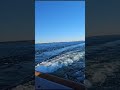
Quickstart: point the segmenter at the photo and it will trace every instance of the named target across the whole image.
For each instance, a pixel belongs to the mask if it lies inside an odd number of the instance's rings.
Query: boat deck
[[[47,89],[54,90],[73,90],[73,89],[60,84],[50,81],[47,80],[39,77],[35,77],[35,89],[38,90],[49,90]]]
[[[70,80],[68,80],[61,78],[48,74],[37,72],[35,72],[35,86],[36,90],[49,90],[47,89],[51,90],[49,89],[54,90],[86,90],[85,86],[83,84],[74,82]]]

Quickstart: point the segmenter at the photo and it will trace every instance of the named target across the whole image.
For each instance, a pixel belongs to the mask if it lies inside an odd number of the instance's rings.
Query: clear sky
[[[58,42],[75,41],[84,40],[85,38],[85,1],[35,1],[35,43],[41,43]]]

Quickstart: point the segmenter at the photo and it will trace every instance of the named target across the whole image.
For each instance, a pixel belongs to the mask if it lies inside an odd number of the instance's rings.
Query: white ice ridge
[[[57,56],[56,57],[51,59],[47,61],[42,62],[36,65],[38,66],[35,66],[35,70],[38,71],[45,73],[50,73],[56,71],[58,69],[64,67],[62,66],[67,66],[72,64],[74,61],[78,61],[84,57],[85,53],[84,51],[80,52],[76,51],[71,51],[69,52],[68,52],[64,54]],[[83,61],[81,64],[82,64],[81,67],[83,65]]]

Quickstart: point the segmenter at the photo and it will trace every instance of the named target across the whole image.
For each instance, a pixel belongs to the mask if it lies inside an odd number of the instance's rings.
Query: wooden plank
[[[86,90],[85,86],[82,84],[78,83],[68,80],[63,79],[56,76],[51,75],[44,73],[36,72],[35,70],[35,76],[37,76],[48,80],[54,82],[58,83],[71,88],[75,90]]]

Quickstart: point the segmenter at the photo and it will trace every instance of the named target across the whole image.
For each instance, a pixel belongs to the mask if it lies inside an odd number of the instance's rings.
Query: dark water
[[[20,42],[8,42],[0,43],[0,90],[2,90],[10,88],[17,85],[28,81],[32,79],[34,79],[34,45],[33,41],[24,41]]]
[[[85,70],[86,79],[90,81],[88,82],[92,84],[90,85],[89,83],[89,86],[90,90],[119,90],[120,88],[120,35],[110,35],[106,36],[99,36],[88,38],[86,40],[87,44],[86,42],[86,56],[85,54],[86,60],[86,72]]]

